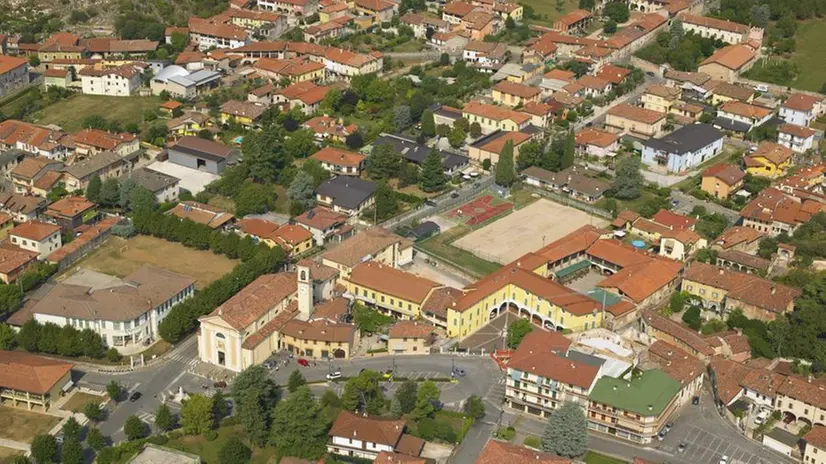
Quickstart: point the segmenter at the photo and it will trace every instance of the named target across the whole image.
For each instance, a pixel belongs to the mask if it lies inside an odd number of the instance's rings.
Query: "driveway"
[[[690,195],[681,192],[677,190],[672,190],[670,196],[673,205],[675,200],[678,203],[671,208],[676,212],[683,214],[689,215],[696,205],[705,207],[708,212],[721,214],[726,217],[731,225],[736,224],[740,218],[739,212],[726,208],[716,203],[708,201],[700,200]]]
[[[459,289],[463,288],[472,282],[470,279],[451,271],[446,266],[427,264],[424,259],[416,252],[412,263],[404,270],[416,274],[444,285]]]

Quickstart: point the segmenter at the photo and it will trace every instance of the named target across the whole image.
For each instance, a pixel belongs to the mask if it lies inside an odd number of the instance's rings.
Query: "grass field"
[[[578,8],[579,0],[561,0],[563,7],[561,13],[557,8],[557,0],[521,0],[519,3],[523,5],[532,7],[536,13],[542,19],[527,21],[532,23],[551,27],[555,20],[570,11]]]
[[[500,265],[477,257],[471,253],[453,246],[452,243],[470,232],[470,228],[463,225],[458,225],[446,231],[433,237],[426,239],[418,244],[425,252],[449,261],[463,270],[478,277],[484,276],[500,268]]]
[[[797,32],[795,36],[796,44],[796,50],[792,57],[792,61],[797,65],[799,74],[790,86],[807,90],[818,91],[826,81],[826,49],[823,45],[826,40],[826,19],[812,20],[804,22],[798,22]]]
[[[82,411],[84,407],[87,403],[92,403],[99,404],[106,400],[105,396],[94,395],[77,391],[64,404],[61,409],[68,411]]]
[[[150,264],[196,278],[196,288],[201,289],[210,283],[231,271],[238,262],[208,251],[195,250],[176,243],[149,236],[136,236],[127,240],[119,237],[112,237],[97,250],[82,260],[78,266],[122,278],[146,264]]]
[[[42,124],[58,124],[67,132],[73,132],[82,129],[82,118],[93,115],[99,115],[110,121],[117,121],[124,125],[131,123],[139,124],[143,122],[143,112],[148,109],[156,109],[162,101],[157,97],[114,97],[87,95],[75,95],[70,98],[45,108],[39,113],[44,116],[35,122]]]
[[[4,406],[0,406],[0,438],[4,438],[26,443],[30,443],[34,436],[39,434],[46,433],[59,422],[59,418],[54,416],[28,411],[23,409]]]
[[[0,464],[8,461],[12,458],[16,456],[20,456],[24,454],[23,451],[18,450],[10,448],[0,447]]]
[[[218,435],[216,439],[212,441],[208,441],[203,435],[191,436],[184,436],[180,438],[171,440],[163,446],[195,454],[201,457],[202,461],[207,464],[219,464],[218,454],[221,449],[232,436],[240,437],[246,443],[245,433],[241,425],[221,427],[217,429]],[[252,447],[253,451],[251,461],[252,464],[275,464],[277,461],[276,451],[273,447],[262,448]]]
[[[590,451],[586,453],[584,460],[585,464],[628,464],[627,461],[621,460],[608,456],[603,455],[595,452]]]
[[[632,200],[624,200],[616,199],[618,207],[617,211],[621,211],[625,209],[629,209],[636,212],[643,204],[650,200],[656,199],[656,194],[647,190],[642,190],[640,197]],[[602,198],[594,204],[597,207],[603,209],[608,210],[607,206],[608,198]]]

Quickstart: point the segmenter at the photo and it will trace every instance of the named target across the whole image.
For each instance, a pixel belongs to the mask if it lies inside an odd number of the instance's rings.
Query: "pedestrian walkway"
[[[20,442],[13,440],[2,438],[0,438],[0,446],[3,447],[21,451],[28,453],[30,450],[30,444]]]

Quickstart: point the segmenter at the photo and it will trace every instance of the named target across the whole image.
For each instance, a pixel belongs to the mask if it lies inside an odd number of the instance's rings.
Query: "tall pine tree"
[[[423,111],[421,118],[421,126],[422,134],[427,137],[432,137],[436,135],[436,127],[433,112],[428,109]]]
[[[644,180],[640,170],[640,159],[635,156],[628,156],[619,162],[616,171],[616,173],[612,188],[614,192],[615,197],[621,199],[633,199],[638,198],[641,194],[641,189]]]
[[[572,130],[568,132],[565,140],[564,145],[562,157],[562,169],[565,169],[574,165],[575,157],[575,136]]]
[[[97,203],[100,199],[100,194],[102,186],[102,182],[99,176],[94,176],[89,182],[86,192],[86,198],[90,201]]]
[[[388,185],[386,181],[382,181],[378,183],[375,193],[375,202],[376,216],[378,221],[381,221],[394,215],[398,210],[398,203],[395,193]]]
[[[542,449],[560,456],[570,458],[579,457],[587,451],[588,440],[587,433],[587,421],[581,406],[572,402],[565,402],[561,407],[550,414],[542,439]]]
[[[505,144],[499,157],[495,170],[495,180],[498,185],[505,187],[510,187],[515,182],[516,178],[514,167],[513,143],[510,139]]]
[[[437,150],[431,150],[426,157],[422,166],[422,170],[420,180],[421,189],[425,192],[433,192],[438,191],[444,188],[446,181],[446,177],[444,173],[445,168],[442,156]]]

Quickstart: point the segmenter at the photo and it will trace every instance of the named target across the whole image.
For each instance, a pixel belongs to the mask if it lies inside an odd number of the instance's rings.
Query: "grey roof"
[[[153,78],[153,80],[165,82],[174,77],[183,76],[189,75],[189,72],[184,68],[180,66],[176,65],[171,65],[166,67],[156,74]]]
[[[108,151],[101,152],[97,155],[64,168],[63,171],[79,179],[84,179],[97,173],[107,167],[120,162],[130,162],[140,156],[141,152],[140,150],[133,153],[123,156],[117,153]]]
[[[45,209],[47,202],[45,198],[33,196],[26,196],[21,194],[11,193],[0,193],[0,210],[27,215],[39,209]]]
[[[161,191],[180,182],[180,179],[166,174],[143,167],[131,172],[128,177],[132,179],[135,183],[144,187],[154,193]]]
[[[566,354],[560,356],[577,362],[578,362],[598,367],[600,367],[605,363],[604,359],[591,355],[573,350],[569,350]]]
[[[651,139],[645,142],[644,145],[651,148],[669,153],[680,155],[687,153],[694,152],[707,146],[714,142],[723,138],[724,134],[708,124],[692,124],[683,127],[660,139]]]
[[[9,149],[0,153],[0,165],[5,165],[11,162],[16,161],[20,161],[28,155],[27,153],[21,150],[17,149]]]
[[[168,150],[212,160],[218,162],[226,160],[232,156],[234,150],[230,147],[221,143],[192,136],[184,136],[176,142],[176,144],[169,147]]]
[[[797,446],[800,439],[797,435],[791,433],[785,430],[776,427],[766,434],[766,435],[774,440],[787,445],[788,446],[793,447]]]
[[[200,70],[188,75],[173,76],[167,80],[185,87],[199,86],[220,79],[221,75],[219,72],[204,70]]]
[[[412,229],[411,232],[415,237],[421,238],[429,236],[440,232],[440,227],[435,222],[431,221],[426,221],[419,224]]]
[[[731,119],[723,117],[718,116],[713,120],[712,124],[725,130],[730,130],[736,132],[740,132],[745,133],[749,131],[751,127],[749,124]]]
[[[316,193],[333,199],[333,204],[350,209],[356,209],[371,197],[376,189],[376,183],[350,176],[338,176],[323,183],[316,189]]]
[[[521,172],[523,176],[539,179],[541,181],[551,184],[557,188],[566,188],[573,191],[595,197],[601,196],[607,190],[612,186],[606,182],[596,179],[590,177],[585,174],[583,169],[573,166],[559,172],[554,172],[536,166],[532,166]]]
[[[432,149],[422,144],[418,144],[415,140],[402,136],[390,134],[381,134],[374,143],[373,146],[386,145],[391,145],[406,159],[411,162],[418,164],[423,164],[426,157]],[[439,150],[440,157],[441,156],[446,170],[452,170],[460,166],[468,164],[470,158],[463,156]]]

